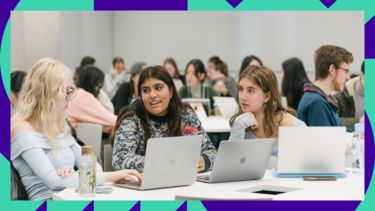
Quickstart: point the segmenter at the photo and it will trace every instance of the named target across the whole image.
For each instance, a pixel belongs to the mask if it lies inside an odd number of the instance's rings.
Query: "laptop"
[[[239,107],[234,97],[213,97],[215,103],[220,111],[221,115],[227,118],[230,118],[237,113]]]
[[[278,159],[277,172],[276,176],[283,177],[321,176],[330,176],[343,177],[345,173],[345,156],[346,134],[345,127],[279,127],[278,154]]]
[[[209,183],[240,181],[249,180],[255,180],[263,178],[274,145],[276,141],[273,137],[268,139],[252,139],[236,141],[222,141],[217,153],[215,162],[210,175],[200,175],[197,177],[197,181]]]
[[[211,115],[211,103],[209,98],[182,98],[181,100],[182,102],[190,104],[193,108],[194,110],[194,106],[198,104],[202,104],[204,108],[205,114],[201,115],[201,113],[197,113],[197,115],[199,119],[206,118]]]
[[[147,149],[145,157],[145,164],[142,179],[142,183],[119,184],[115,183],[114,185],[121,187],[139,190],[145,190],[162,188],[179,186],[192,185],[195,181],[197,173],[202,142],[202,135],[195,136],[187,136],[173,137],[153,138],[149,139],[147,145]]]

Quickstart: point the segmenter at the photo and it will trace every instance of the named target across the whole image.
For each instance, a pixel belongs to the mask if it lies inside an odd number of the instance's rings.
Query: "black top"
[[[154,121],[159,123],[163,123],[167,122],[168,119],[167,114],[163,116],[156,116],[149,113],[148,113],[150,117],[150,119]]]
[[[120,112],[123,107],[128,106],[131,102],[132,98],[134,94],[134,91],[132,83],[128,82],[124,82],[119,88],[112,99],[112,102],[114,106],[115,114],[115,115],[119,115]]]
[[[186,85],[185,76],[183,75],[179,75],[179,78],[183,84],[184,85]],[[178,90],[177,89],[177,91],[178,91]]]

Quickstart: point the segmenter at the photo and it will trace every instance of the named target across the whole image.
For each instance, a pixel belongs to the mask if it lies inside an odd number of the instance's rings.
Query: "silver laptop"
[[[234,97],[213,97],[215,103],[220,111],[221,115],[227,118],[230,118],[237,113],[239,107]]]
[[[225,182],[249,180],[254,180],[261,179],[264,175],[276,139],[271,138],[269,139],[252,139],[237,141],[222,141],[219,148],[213,168],[210,175],[200,175],[197,177],[197,181],[210,183]]]
[[[206,117],[211,115],[211,103],[209,98],[182,98],[181,101],[185,103],[188,103],[192,105],[192,104],[201,103],[203,105],[204,105],[206,112],[205,110],[206,114]]]
[[[277,173],[280,174],[340,174],[345,172],[345,156],[346,134],[345,127],[280,127],[279,132],[278,160]]]
[[[202,135],[195,136],[168,137],[160,138],[152,138],[148,140],[145,158],[145,163],[142,180],[142,184],[113,184],[122,187],[143,190],[162,188],[178,186],[192,185],[194,183],[197,174],[202,141]]]

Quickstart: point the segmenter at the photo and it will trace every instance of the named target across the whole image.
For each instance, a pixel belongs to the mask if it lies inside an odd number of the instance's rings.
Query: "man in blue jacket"
[[[304,93],[298,106],[297,115],[299,119],[305,122],[307,126],[341,126],[340,120],[337,114],[337,100],[331,95],[335,92],[342,92],[344,89],[344,84],[349,78],[349,66],[353,61],[353,57],[351,53],[345,49],[341,47],[330,45],[324,45],[315,51],[314,60],[315,58],[315,82],[305,84]]]

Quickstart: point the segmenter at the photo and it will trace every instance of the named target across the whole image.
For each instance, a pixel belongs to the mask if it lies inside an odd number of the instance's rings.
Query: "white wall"
[[[18,11],[12,13],[11,20],[11,70],[20,69],[29,70],[32,65],[38,60],[43,57],[51,57],[60,60],[74,70],[79,64],[82,57],[89,55],[97,59],[97,65],[105,71],[110,68],[113,55],[113,27],[112,29],[113,16],[113,12],[31,12],[22,12]]]
[[[46,57],[59,58],[59,40],[60,38],[59,33],[60,23],[59,25],[60,18],[59,14],[55,12],[12,12],[11,19],[11,70],[24,70],[28,71],[35,62],[41,58]]]
[[[136,61],[143,60],[149,64],[161,64],[166,57],[172,56],[176,59],[181,72],[185,67],[186,63],[193,58],[200,58],[205,62],[213,55],[219,55],[228,65],[234,76],[237,72],[244,56],[251,54],[258,55],[266,65],[276,71],[279,77],[281,62],[290,57],[296,56],[302,59],[309,74],[313,80],[313,52],[320,46],[324,44],[335,44],[346,48],[353,53],[355,60],[351,68],[353,72],[357,72],[364,57],[364,33],[363,12],[338,11],[320,12],[256,12],[249,12],[13,12],[12,17],[11,33],[12,63],[12,69],[23,68],[28,68],[39,58],[43,56],[50,56],[60,59],[72,68],[76,67],[83,56],[91,55],[97,58],[98,64],[104,71],[108,71],[113,56],[121,56],[125,58],[127,69]]]
[[[357,72],[364,57],[363,12],[335,12],[328,12],[146,12],[114,13],[114,50],[115,54],[123,55],[130,63],[142,59],[151,64],[161,63],[166,56],[174,56],[180,68],[183,69],[188,61],[193,58],[200,58],[205,62],[213,55],[219,55],[228,65],[231,71],[238,71],[243,57],[252,54],[258,55],[266,65],[276,71],[280,71],[282,62],[287,58],[297,56],[302,59],[308,71],[314,71],[313,58],[313,52],[320,46],[324,44],[332,44],[341,46],[346,48],[354,54],[355,60],[352,69]]]

